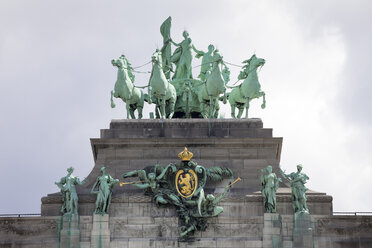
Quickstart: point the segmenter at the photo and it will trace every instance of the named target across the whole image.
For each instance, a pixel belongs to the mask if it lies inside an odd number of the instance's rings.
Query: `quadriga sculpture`
[[[174,86],[169,83],[163,71],[162,60],[162,55],[160,51],[156,50],[152,57],[153,66],[149,82],[149,99],[155,99],[156,108],[160,111],[160,117],[164,119],[168,117],[170,119],[173,117],[175,104],[176,102],[177,94]],[[168,102],[167,110],[169,108],[169,114],[166,113],[166,102]]]
[[[223,64],[222,56],[219,53],[217,49],[214,51],[212,69],[206,73],[206,81],[198,91],[198,98],[200,103],[200,107],[201,113],[204,118],[217,118],[218,114],[219,106],[218,101],[221,94],[224,94],[224,103],[226,103],[226,91],[225,80],[224,80],[220,69],[220,65]],[[209,115],[206,110],[209,106]]]
[[[135,119],[134,111],[138,109],[138,119],[142,119],[142,112],[144,104],[144,95],[142,91],[134,86],[131,75],[132,75],[131,69],[128,64],[128,61],[123,54],[122,56],[117,59],[114,59],[111,61],[112,65],[118,68],[117,80],[114,87],[114,91],[111,91],[111,107],[114,109],[115,105],[113,101],[113,97],[117,98],[121,98],[126,104],[127,116],[128,120],[130,115],[132,119]]]
[[[236,118],[235,114],[235,108],[239,108],[239,112],[237,118],[241,118],[242,114],[243,114],[244,108],[246,109],[245,118],[248,118],[249,103],[252,99],[256,98],[263,97],[263,102],[260,108],[265,108],[266,104],[265,96],[265,92],[261,91],[261,87],[258,80],[257,71],[257,67],[265,65],[265,60],[261,58],[257,58],[255,54],[249,59],[243,62],[248,64],[243,67],[244,69],[239,75],[238,79],[244,79],[243,83],[237,87],[232,90],[229,95],[229,102],[231,106],[231,114],[232,118]]]

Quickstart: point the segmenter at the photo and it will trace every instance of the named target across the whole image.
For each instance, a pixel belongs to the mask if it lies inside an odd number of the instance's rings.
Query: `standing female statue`
[[[279,187],[279,182],[281,182],[281,178],[277,178],[276,174],[272,172],[272,166],[268,165],[265,169],[261,169],[261,174],[260,181],[261,179],[262,188],[261,190],[264,201],[265,212],[268,213],[276,213],[276,192]]]
[[[178,47],[175,51],[172,57],[172,62],[176,64],[176,70],[174,76],[173,74],[173,79],[192,79],[192,70],[191,66],[192,58],[192,49],[196,52],[197,52],[196,48],[192,45],[192,41],[187,31],[184,31],[183,34],[184,40],[180,43],[178,44],[171,40],[170,40],[174,45]]]
[[[301,172],[303,167],[300,163],[298,166],[297,164],[297,172],[289,173],[291,174],[286,174],[281,169],[281,173],[284,178],[285,178],[290,182],[292,191],[292,195],[293,207],[295,213],[304,212],[308,213],[308,209],[306,201],[307,201],[307,198],[305,193],[307,189],[305,186],[306,183],[309,178],[306,174]]]
[[[94,214],[107,214],[111,203],[112,188],[117,184],[118,184],[120,180],[112,178],[106,171],[106,168],[102,165],[101,170],[102,175],[97,178],[91,190],[92,195],[93,194],[97,194],[97,198],[96,201]],[[95,189],[98,188],[98,190]]]
[[[55,182],[55,183],[61,190],[63,204],[61,208],[62,215],[63,214],[78,214],[78,196],[76,190],[75,185],[81,185],[85,183],[84,179],[81,183],[78,177],[72,175],[74,168],[70,166],[67,170],[68,174],[65,177],[61,178],[59,182]]]

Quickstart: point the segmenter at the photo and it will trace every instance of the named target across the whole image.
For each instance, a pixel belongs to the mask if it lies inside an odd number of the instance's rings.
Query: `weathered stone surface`
[[[90,248],[109,248],[110,246],[110,238],[109,219],[109,215],[107,214],[102,215],[98,214],[94,214],[93,217],[93,222],[91,234],[91,239]]]
[[[80,248],[80,231],[79,220],[79,216],[74,214],[67,214],[69,215],[64,215],[62,218],[62,228],[59,233],[60,238],[60,242],[59,243],[61,248]]]
[[[106,247],[108,241],[111,248],[123,247],[273,247],[281,239],[283,246],[289,248],[296,247],[294,237],[294,218],[290,188],[288,184],[282,182],[277,192],[277,209],[279,214],[265,215],[259,181],[260,169],[272,164],[274,172],[278,174],[282,142],[282,138],[272,138],[272,130],[264,128],[260,119],[221,120],[112,120],[109,129],[101,130],[101,138],[91,140],[95,165],[88,178],[87,184],[78,188],[80,221],[79,226],[81,248],[97,247],[99,237],[104,237]],[[208,229],[204,232],[196,232],[190,242],[179,242],[179,221],[174,208],[160,208],[155,205],[150,197],[143,195],[143,191],[129,185],[125,187],[116,187],[113,193],[109,216],[100,220],[93,217],[95,198],[89,191],[100,172],[102,164],[106,166],[107,172],[117,178],[121,178],[123,173],[158,163],[165,165],[179,160],[177,155],[185,146],[194,153],[194,161],[207,167],[216,166],[227,166],[243,180],[233,186],[225,198],[218,204],[224,208],[223,214],[208,220]],[[346,216],[348,217],[332,216],[332,197],[325,194],[309,190],[307,193],[309,209],[314,222],[313,236],[315,247],[327,248],[350,247],[372,247],[372,217]],[[0,247],[56,247],[59,239],[58,233],[63,226],[60,210],[62,203],[60,193],[55,193],[42,198],[42,217],[32,218],[0,218]],[[230,180],[225,180],[219,183],[207,183],[205,189],[207,193],[220,193]]]

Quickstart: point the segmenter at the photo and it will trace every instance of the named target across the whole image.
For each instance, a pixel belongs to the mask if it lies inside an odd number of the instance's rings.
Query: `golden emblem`
[[[180,152],[178,155],[179,158],[183,161],[190,161],[193,156],[193,153],[189,152],[187,148],[185,146],[184,151]]]
[[[191,197],[194,193],[196,190],[198,181],[196,173],[191,169],[186,172],[184,170],[180,169],[177,173],[175,178],[175,182],[176,188],[178,192],[182,197],[187,198]]]

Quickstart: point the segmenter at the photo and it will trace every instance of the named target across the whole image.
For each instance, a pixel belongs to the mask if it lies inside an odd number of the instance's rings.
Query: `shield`
[[[177,191],[183,198],[188,198],[192,197],[196,190],[197,189],[198,181],[196,173],[192,169],[185,171],[181,169],[177,172],[175,179],[175,183]]]

